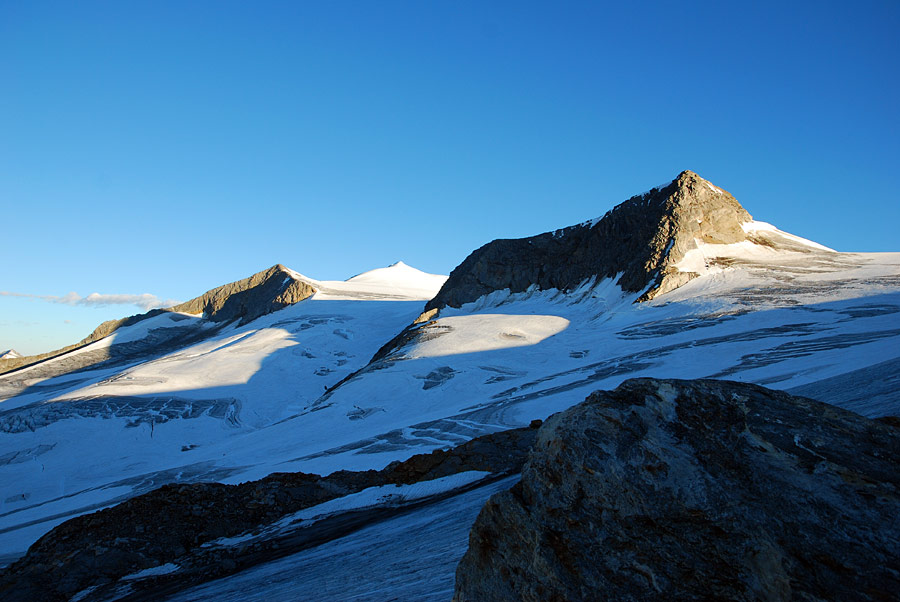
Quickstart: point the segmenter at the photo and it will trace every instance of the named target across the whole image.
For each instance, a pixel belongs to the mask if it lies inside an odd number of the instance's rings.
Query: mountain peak
[[[210,322],[223,323],[235,321],[241,325],[310,297],[317,291],[314,285],[283,265],[278,264],[248,277],[210,290],[200,296],[169,308],[159,309],[121,319],[103,322],[87,337],[75,344],[50,352],[24,358],[4,356],[0,359],[17,360],[7,370],[0,366],[0,373],[61,355],[107,337],[119,329],[133,325],[166,312],[176,312],[190,314],[201,314]]]
[[[694,171],[690,170],[684,170],[678,175],[674,181],[695,181],[693,180],[707,181]]]
[[[200,313],[214,322],[231,321],[239,318],[242,324],[302,300],[314,294],[315,290],[311,284],[297,278],[296,273],[279,263],[249,277],[215,288],[196,298],[170,308],[171,311],[195,314]]]
[[[393,288],[398,290],[408,290],[431,291],[424,298],[430,298],[446,279],[445,276],[430,274],[408,265],[400,260],[386,267],[370,270],[349,278],[346,282],[356,284],[382,286],[387,290]]]
[[[639,300],[646,300],[682,285],[698,274],[679,270],[675,266],[688,251],[698,248],[699,243],[726,244],[748,240],[742,224],[752,221],[752,217],[732,195],[691,171],[685,170],[669,183],[635,196],[616,206],[602,217],[579,225],[523,239],[493,241],[475,251],[453,271],[442,289],[426,308],[457,307],[495,290],[508,289],[512,292],[521,292],[536,284],[541,289],[570,290],[590,279],[617,278],[617,284],[626,292],[643,292]]]
[[[728,244],[742,242],[748,238],[743,225],[752,221],[752,217],[731,194],[691,171],[682,171],[668,186],[631,199],[619,206],[625,214],[640,213],[642,200],[646,200],[656,205],[658,212],[647,212],[648,224],[655,228],[655,232],[647,243],[649,253],[646,257],[644,273],[653,278],[645,281],[639,278],[628,280],[623,289],[633,291],[645,290],[640,300],[646,300],[675,288],[696,277],[696,273],[680,271],[676,266],[684,257],[686,253],[697,248],[699,244]]]

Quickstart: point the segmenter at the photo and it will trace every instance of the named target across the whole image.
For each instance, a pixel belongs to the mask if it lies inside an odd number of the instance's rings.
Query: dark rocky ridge
[[[592,278],[610,278],[622,273],[617,283],[627,292],[646,291],[641,300],[649,299],[681,285],[697,275],[672,268],[687,252],[695,248],[694,239],[715,243],[739,243],[748,238],[739,224],[752,220],[750,214],[726,191],[714,188],[692,171],[684,171],[668,185],[631,198],[612,209],[594,225],[587,223],[522,239],[503,239],[490,242],[472,253],[453,271],[440,291],[426,306],[426,311],[447,306],[458,307],[493,291],[507,289],[514,293],[524,291],[534,284],[543,289],[569,290]]]
[[[185,570],[176,575],[164,576],[144,584],[140,587],[169,591],[228,574],[288,552],[285,538],[254,543],[249,547],[211,548],[202,544],[224,537],[231,537],[257,530],[291,513],[374,486],[389,484],[409,484],[467,471],[484,471],[496,474],[518,473],[537,433],[538,421],[532,427],[499,432],[474,439],[453,449],[417,455],[379,471],[340,471],[325,477],[303,473],[276,473],[258,481],[234,485],[211,483],[166,486],[104,510],[68,520],[37,541],[24,556],[0,575],[0,598],[5,601],[64,600],[89,587],[96,587],[90,599],[104,599],[104,592],[111,593],[120,577],[173,561]],[[302,548],[306,542],[302,538],[294,543]],[[155,593],[149,592],[146,599],[155,599]]]
[[[593,393],[585,402],[552,417],[542,427],[518,485],[490,499],[471,530],[469,548],[457,570],[455,600],[517,600],[534,601],[593,600],[900,600],[900,431],[892,420],[873,421],[829,405],[748,384],[710,380],[690,381],[637,379],[627,381],[614,391]]]
[[[311,284],[295,279],[284,266],[278,264],[268,269],[257,273],[247,278],[215,288],[198,297],[170,308],[152,310],[146,313],[104,322],[87,337],[75,344],[43,354],[0,360],[0,374],[31,365],[65,354],[107,337],[121,328],[133,325],[166,312],[178,312],[204,315],[210,321],[222,323],[238,320],[243,324],[310,297],[316,292]],[[109,360],[111,354],[107,352],[93,362]],[[158,345],[160,341],[155,341],[151,347]]]

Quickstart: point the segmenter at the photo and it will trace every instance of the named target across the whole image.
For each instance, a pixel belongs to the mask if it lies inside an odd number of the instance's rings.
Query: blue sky
[[[623,200],[691,169],[733,193],[756,218],[844,251],[899,251],[900,204],[895,188],[900,162],[900,4],[892,0],[858,2],[655,3],[549,2],[127,2],[0,2],[0,236],[6,256],[0,266],[0,291],[33,297],[0,295],[0,347],[34,353],[77,341],[103,320],[143,311],[124,297],[102,297],[117,304],[62,303],[66,294],[139,295],[182,301],[280,262],[318,279],[341,279],[400,260],[429,272],[447,273],[472,250],[492,239],[535,234],[595,217]]]

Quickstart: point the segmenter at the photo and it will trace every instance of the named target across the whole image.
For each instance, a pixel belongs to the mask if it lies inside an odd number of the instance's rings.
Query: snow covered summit
[[[295,277],[303,278],[316,289],[315,300],[332,299],[411,300],[426,301],[432,298],[446,281],[446,276],[427,273],[399,261],[387,267],[374,269],[354,276],[344,281],[321,281],[310,279],[295,273]]]

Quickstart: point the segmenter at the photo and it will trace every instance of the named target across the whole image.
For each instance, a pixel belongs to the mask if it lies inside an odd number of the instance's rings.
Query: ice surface
[[[521,346],[535,345],[547,338],[568,328],[569,320],[558,316],[543,315],[477,314],[477,315],[456,316],[439,319],[431,326],[435,336],[413,346],[408,353],[409,358],[432,358],[444,356],[495,350]]]

